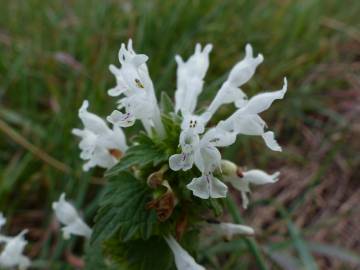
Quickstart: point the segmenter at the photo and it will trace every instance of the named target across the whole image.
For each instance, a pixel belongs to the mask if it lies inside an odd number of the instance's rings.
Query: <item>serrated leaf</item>
[[[181,119],[176,118],[179,116],[172,114],[170,115],[162,115],[162,122],[164,126],[166,133],[166,137],[162,142],[165,146],[165,147],[171,154],[176,153],[177,148],[178,148],[180,132],[181,132],[180,123],[181,125]]]
[[[119,266],[118,268],[114,263],[110,263],[104,256],[103,254],[101,245],[95,245],[90,246],[86,249],[85,258],[85,270],[100,270],[98,269],[105,270],[119,270]]]
[[[110,256],[119,266],[122,269],[121,267],[128,270],[152,270],[156,269],[167,270],[174,270],[173,256],[171,251],[162,237],[158,236],[153,236],[147,240],[137,240],[129,241],[124,243],[119,241],[115,238],[110,240],[106,242],[106,246],[105,250],[110,254]]]
[[[153,164],[155,166],[162,162],[167,161],[168,155],[164,149],[158,144],[154,144],[156,143],[144,134],[140,134],[137,139],[136,144],[130,147],[127,151],[125,155],[120,161],[119,163],[105,173],[106,177],[117,175],[119,172],[124,171],[131,167],[135,165],[140,166],[145,166],[149,164]]]
[[[98,243],[101,241],[108,239],[116,233],[121,240],[124,241],[135,238],[141,238],[146,239],[150,237],[157,221],[155,212],[146,209],[146,204],[151,198],[150,191],[146,184],[141,182],[128,172],[122,172],[118,175],[110,178],[107,186],[97,214],[95,220],[95,224],[92,239],[92,243]]]
[[[163,91],[161,94],[161,98],[160,105],[162,113],[166,114],[174,111],[175,110],[175,106],[173,102],[166,92]]]

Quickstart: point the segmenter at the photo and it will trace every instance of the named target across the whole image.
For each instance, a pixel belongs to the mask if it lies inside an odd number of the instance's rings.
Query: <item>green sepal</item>
[[[157,144],[150,138],[146,134],[141,133],[136,139],[133,146],[129,147],[124,156],[117,165],[110,169],[105,173],[105,176],[108,177],[116,175],[125,170],[135,165],[140,167],[150,165],[156,166],[163,162],[168,161],[168,155],[165,150],[163,146]]]

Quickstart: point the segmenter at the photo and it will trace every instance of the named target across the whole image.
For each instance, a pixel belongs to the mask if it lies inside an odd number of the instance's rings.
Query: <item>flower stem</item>
[[[250,251],[254,256],[256,260],[257,264],[259,268],[257,268],[263,270],[267,270],[269,269],[259,247],[258,247],[257,243],[254,239],[246,238],[244,240],[246,243]],[[237,206],[233,199],[229,196],[227,196],[226,201],[227,206],[230,214],[231,215],[234,222],[239,224],[243,222],[243,221],[237,209]]]

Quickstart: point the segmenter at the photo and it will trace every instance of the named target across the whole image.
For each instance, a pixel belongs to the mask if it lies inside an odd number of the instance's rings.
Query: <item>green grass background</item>
[[[303,150],[304,144],[303,127],[324,134],[319,144],[332,144],[326,159],[318,161],[318,177],[308,185],[309,196],[317,196],[310,191],[326,179],[321,174],[332,161],[334,155],[346,148],[346,164],[352,174],[359,165],[359,154],[345,135],[352,123],[336,107],[338,99],[328,94],[332,90],[342,91],[351,88],[347,74],[354,75],[349,67],[359,60],[359,51],[351,49],[360,43],[360,1],[319,0],[287,1],[220,0],[142,1],[118,1],[72,0],[64,1],[30,0],[0,0],[0,208],[11,220],[7,230],[16,233],[23,227],[30,227],[30,254],[36,258],[35,265],[39,268],[70,269],[64,256],[65,244],[53,234],[51,203],[64,191],[83,209],[88,220],[94,215],[95,207],[102,189],[101,170],[96,170],[91,173],[82,173],[76,139],[71,134],[71,129],[81,126],[76,112],[84,99],[90,100],[90,110],[106,117],[113,109],[116,101],[105,93],[116,83],[108,70],[109,64],[118,64],[117,53],[121,43],[133,37],[135,50],[149,55],[148,66],[158,94],[163,90],[173,96],[176,83],[174,54],[178,53],[186,57],[191,54],[196,42],[213,43],[210,66],[200,104],[208,104],[231,67],[243,57],[245,43],[251,43],[255,51],[263,53],[265,60],[254,77],[243,89],[249,95],[265,90],[276,90],[282,86],[282,77],[288,76],[289,90],[285,99],[276,103],[264,116],[271,129],[275,130],[285,151],[281,154],[267,151],[261,141],[251,138],[241,138],[236,146],[225,152],[225,156],[234,158],[243,165],[275,170],[288,166],[306,167],[309,160],[295,149]],[[307,228],[299,228],[292,220],[292,207],[301,208],[303,201],[301,197],[289,205],[279,205],[279,219],[287,224],[285,239],[275,248],[265,241],[259,241],[266,265],[290,270],[292,265],[300,265],[302,269],[320,269],[319,262],[313,255],[314,248],[302,236]],[[203,256],[214,269],[258,269],[242,239],[215,247]],[[348,269],[360,262],[355,250],[349,251],[337,246],[322,246],[327,257],[341,257],[340,269]],[[219,268],[222,263],[214,257],[226,251],[230,252],[224,268]],[[348,67],[331,75],[326,73],[328,67],[342,66]],[[65,53],[71,63],[59,62],[59,53]],[[70,241],[68,249],[78,250],[78,243]],[[276,198],[269,198],[264,204],[278,204]],[[231,112],[229,107],[221,109],[222,116]],[[274,259],[277,255],[283,262],[282,266]],[[333,136],[341,137],[333,142]],[[245,222],[251,225],[251,218]]]

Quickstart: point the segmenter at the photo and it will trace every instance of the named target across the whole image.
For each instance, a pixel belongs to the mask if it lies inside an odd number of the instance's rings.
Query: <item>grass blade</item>
[[[250,251],[254,256],[257,264],[259,268],[257,269],[265,270],[269,269],[264,258],[262,253],[254,239],[250,239],[246,238],[244,239]],[[242,219],[237,209],[237,206],[233,199],[229,196],[226,199],[226,203],[230,213],[235,223],[242,223]]]
[[[318,268],[317,264],[310,251],[306,243],[303,239],[301,235],[300,231],[297,227],[291,220],[288,213],[287,212],[282,206],[278,207],[280,213],[285,220],[286,221],[290,236],[293,241],[294,246],[298,252],[301,259],[305,267],[305,269],[310,270],[317,270]]]

